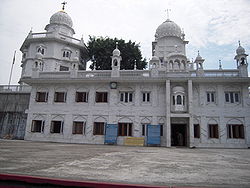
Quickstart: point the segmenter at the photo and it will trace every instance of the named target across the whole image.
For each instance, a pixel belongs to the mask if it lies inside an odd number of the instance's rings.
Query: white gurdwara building
[[[120,64],[124,63],[118,47],[114,48],[110,61],[112,61],[112,70],[100,70],[86,71],[86,64],[85,59],[87,52],[83,39],[80,40],[73,38],[74,32],[72,20],[68,14],[62,10],[52,15],[44,33],[29,33],[21,48],[23,54],[22,63],[22,74],[20,82],[27,84],[32,87],[25,135],[26,140],[97,144],[104,144],[109,133],[118,145],[123,145],[128,138],[143,138],[145,145],[155,144],[167,147],[176,146],[199,147],[221,147],[244,148],[250,147],[250,104],[249,91],[250,81],[247,68],[247,55],[244,49],[240,44],[236,52],[236,69],[225,70],[221,68],[214,70],[203,70],[204,59],[198,54],[194,62],[190,62],[186,56],[185,46],[188,42],[179,26],[169,19],[162,23],[156,30],[155,39],[152,43],[152,49],[153,55],[150,61],[148,70],[137,70],[135,65],[134,70],[120,70]],[[114,126],[113,134],[106,128],[110,125]]]

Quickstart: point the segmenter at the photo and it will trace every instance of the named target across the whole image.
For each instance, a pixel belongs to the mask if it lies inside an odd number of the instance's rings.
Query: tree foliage
[[[89,57],[92,59],[92,63],[89,67],[93,70],[95,64],[96,70],[111,70],[111,58],[113,50],[116,48],[116,42],[118,42],[118,49],[120,50],[122,59],[121,64],[121,70],[125,69],[126,70],[130,70],[134,69],[134,65],[136,61],[137,70],[138,69],[142,70],[142,69],[146,68],[147,63],[145,58],[142,58],[142,56],[141,52],[139,48],[140,46],[134,42],[133,43],[130,39],[127,43],[125,40],[121,39],[114,38],[114,39],[106,37],[105,38],[101,37],[89,36],[89,40],[87,45]]]

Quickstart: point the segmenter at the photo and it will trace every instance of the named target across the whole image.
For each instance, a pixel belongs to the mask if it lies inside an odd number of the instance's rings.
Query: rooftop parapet
[[[0,93],[30,93],[31,91],[31,86],[25,85],[0,85]]]

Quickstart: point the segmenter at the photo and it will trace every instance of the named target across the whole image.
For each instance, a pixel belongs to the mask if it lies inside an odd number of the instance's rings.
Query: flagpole
[[[16,50],[14,52],[13,60],[10,73],[9,81],[8,86],[8,90],[10,88],[10,84],[12,76],[13,68],[15,62],[15,58]]]

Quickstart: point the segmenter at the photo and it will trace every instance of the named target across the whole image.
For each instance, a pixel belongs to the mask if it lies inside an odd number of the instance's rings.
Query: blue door
[[[161,129],[160,125],[149,125],[151,124],[147,125],[147,145],[160,145],[161,141],[160,131]]]
[[[118,125],[116,124],[106,124],[105,129],[105,137],[104,144],[116,144],[117,142],[118,129]]]

